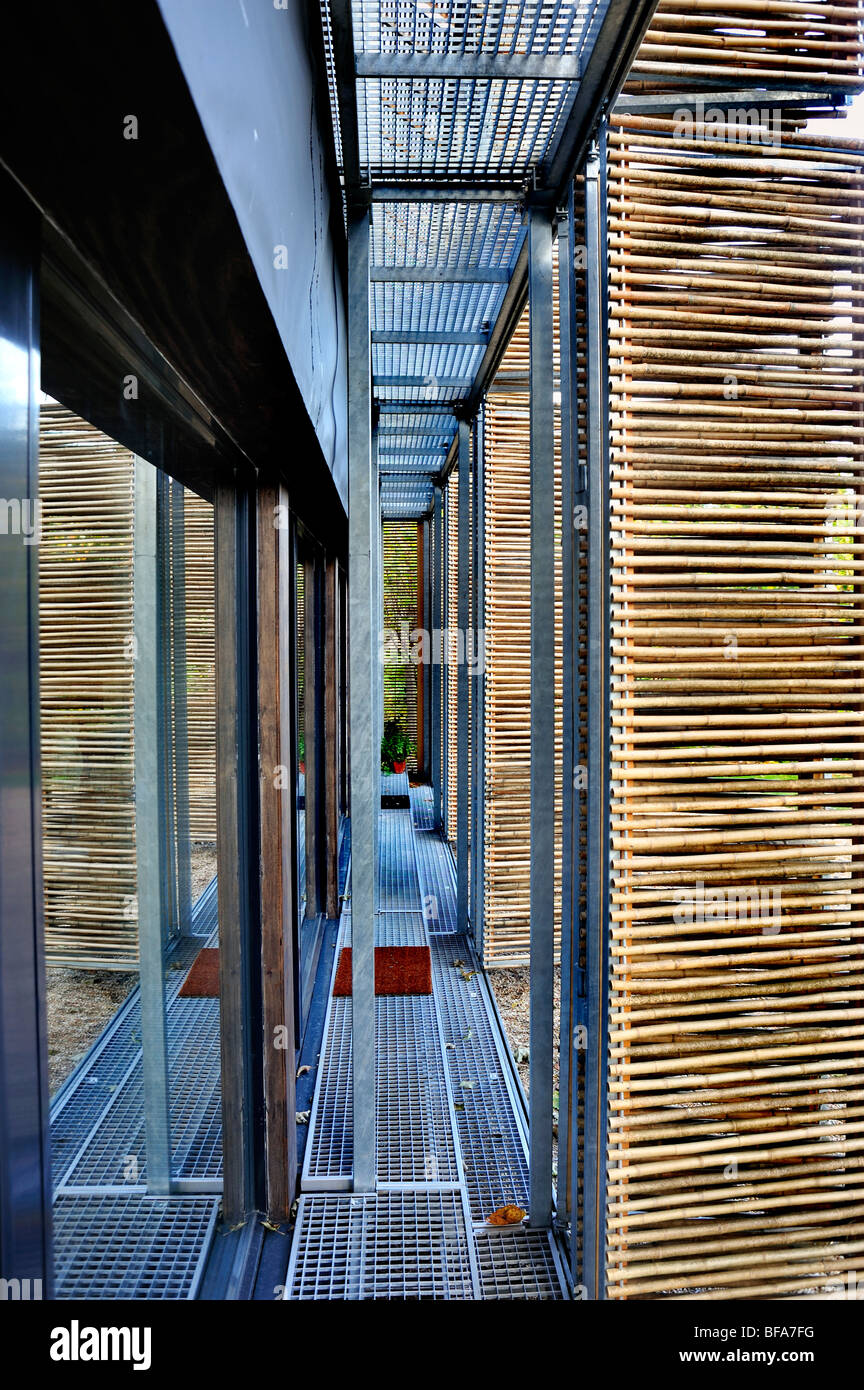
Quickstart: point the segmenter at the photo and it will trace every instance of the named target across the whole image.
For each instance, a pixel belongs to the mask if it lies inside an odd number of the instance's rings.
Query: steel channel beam
[[[488,335],[481,332],[455,331],[375,330],[370,337],[373,344],[403,344],[484,346],[488,340]]]
[[[581,1281],[590,1300],[605,1297],[605,1249],[609,928],[610,734],[609,423],[607,319],[608,293],[606,266],[606,166],[605,131],[585,170],[586,259],[588,512],[589,535],[587,615],[588,629],[587,707],[588,711],[586,938],[587,1027],[584,1159],[584,1265]]]
[[[457,183],[445,182],[424,184],[406,181],[402,182],[372,184],[371,197],[373,203],[425,202],[466,203],[482,202],[491,203],[521,203],[525,196],[525,187],[503,183]]]
[[[361,185],[361,171],[359,153],[359,130],[357,112],[357,92],[355,72],[355,51],[352,15],[352,0],[330,0],[329,7],[332,42],[332,52],[338,109],[344,180],[349,205],[358,197]]]
[[[432,662],[434,648],[430,653],[431,696],[430,705],[430,761],[433,792],[433,821],[437,830],[442,826],[441,749],[442,745],[442,668]],[[442,487],[436,486],[433,492],[432,533],[432,552],[430,645],[436,631],[440,631],[442,626],[443,531]]]
[[[387,79],[429,81],[447,80],[466,81],[532,81],[575,82],[581,77],[579,55],[525,54],[466,54],[410,53],[406,54],[380,53],[360,53],[355,58],[355,74],[357,78],[369,80]]]
[[[579,1107],[578,1096],[579,997],[581,993],[578,969],[579,955],[580,899],[577,770],[579,709],[577,695],[579,656],[576,509],[580,479],[578,425],[578,332],[576,315],[574,190],[570,187],[566,219],[559,227],[558,247],[561,405],[562,571],[562,857],[561,926],[561,991],[559,1044],[559,1099],[557,1211],[562,1224],[568,1220],[573,1284],[577,1283],[576,1268],[578,1214],[576,1208]]]
[[[0,535],[0,587],[3,597],[3,622],[0,626],[0,668],[2,672],[2,716],[0,720],[0,1276],[21,1281],[34,1298],[52,1299],[52,1213],[42,865],[42,773],[40,751],[38,561],[40,360],[39,351],[40,266],[40,218],[9,177],[0,169],[3,216],[0,220],[0,332],[3,368],[0,374],[0,491],[9,509],[6,534]],[[20,509],[18,535],[12,524],[15,501]]]
[[[553,1059],[555,804],[555,509],[554,448],[552,220],[547,212],[535,209],[529,214],[530,392],[530,642],[530,1082],[529,1109],[529,1219],[532,1227],[549,1227],[552,1213]]]
[[[160,479],[157,470],[142,458],[134,459],[134,611],[135,811],[142,1064],[148,1191],[159,1196],[171,1192],[171,1152],[168,1056],[164,990],[165,841],[164,808],[161,790],[163,775],[163,739],[160,735],[162,688],[160,621],[164,614],[160,576],[158,505]]]
[[[470,623],[471,505],[471,430],[468,421],[460,420],[458,427],[458,446],[459,452],[458,475],[457,586],[457,618],[461,656],[457,669],[456,745],[457,751],[457,929],[461,932],[468,932],[469,908],[469,835],[471,800],[469,741],[469,671],[465,644]]]
[[[505,267],[471,267],[426,265],[422,266],[397,266],[375,265],[370,268],[370,280],[376,283],[441,283],[464,284],[508,284],[511,272]]]
[[[376,1172],[375,1127],[375,1043],[374,946],[376,902],[378,812],[380,801],[380,757],[377,736],[378,662],[377,623],[378,491],[371,436],[371,407],[369,279],[370,215],[368,211],[351,213],[348,230],[348,454],[349,476],[349,683],[352,947],[352,1035],[353,1189],[358,1192],[374,1191]]]

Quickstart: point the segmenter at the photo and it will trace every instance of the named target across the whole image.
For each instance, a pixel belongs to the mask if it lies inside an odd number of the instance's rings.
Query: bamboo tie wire
[[[607,1286],[609,1298],[720,1299],[826,1297],[864,1258],[864,688],[861,501],[864,437],[862,204],[864,145],[785,132],[780,147],[676,138],[671,119],[615,115],[608,135],[613,552],[613,848],[611,926]],[[761,5],[771,15],[805,7]]]

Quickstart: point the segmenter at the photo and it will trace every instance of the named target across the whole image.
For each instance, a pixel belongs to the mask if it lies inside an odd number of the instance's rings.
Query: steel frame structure
[[[378,786],[376,749],[372,743],[374,613],[377,609],[375,473],[368,442],[373,407],[381,423],[381,505],[384,516],[431,515],[430,612],[433,627],[443,628],[446,538],[440,495],[452,468],[459,467],[458,620],[462,632],[482,625],[482,448],[477,447],[477,417],[517,320],[530,304],[531,871],[530,1223],[541,1230],[553,1224],[552,1113],[554,922],[555,527],[552,249],[559,215],[569,216],[560,267],[565,524],[585,483],[579,471],[574,379],[576,346],[572,183],[592,147],[588,179],[589,422],[590,598],[588,701],[588,1001],[579,969],[578,808],[572,784],[566,791],[561,1061],[565,1090],[557,1198],[559,1232],[576,1233],[577,1149],[573,1051],[586,1007],[591,1124],[602,1122],[603,993],[601,979],[607,938],[608,794],[602,789],[608,715],[608,611],[602,594],[607,487],[605,347],[604,196],[596,131],[619,91],[655,7],[655,0],[607,0],[595,6],[523,4],[507,38],[484,11],[469,45],[466,16],[395,39],[383,28],[377,0],[331,0],[322,10],[349,239],[349,420],[351,622],[354,1041],[354,1189],[372,1190],[375,1166],[371,1076],[374,1057],[374,860]],[[457,913],[460,929],[482,933],[482,679],[470,696],[465,662],[457,677]],[[580,1270],[571,1238],[571,1278],[602,1297],[602,1136],[586,1148],[585,1270]],[[565,784],[577,745],[576,585],[573,537],[564,541],[565,671]],[[446,685],[433,669],[430,705],[430,756],[436,825],[446,816]],[[468,90],[483,109],[480,126],[456,123]]]

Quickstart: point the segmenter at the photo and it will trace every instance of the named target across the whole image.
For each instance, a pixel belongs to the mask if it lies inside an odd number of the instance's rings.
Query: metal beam
[[[0,731],[0,1277],[22,1281],[21,1297],[52,1299],[52,1203],[44,949],[44,905],[42,875],[42,773],[40,757],[38,547],[40,218],[16,185],[0,170],[3,216],[0,220],[0,335],[3,365],[0,374],[0,491],[9,509],[6,534],[0,535],[0,591],[3,597],[3,622],[0,626],[0,665],[2,680]],[[18,534],[12,533],[13,498],[20,508]]]
[[[403,182],[373,184],[371,190],[372,203],[415,202],[474,203],[478,202],[518,204],[525,199],[525,188],[521,185],[501,183],[470,183],[458,182],[420,183],[407,181]]]
[[[609,887],[610,594],[609,589],[609,431],[606,252],[606,161],[604,137],[586,166],[585,183],[587,360],[588,552],[587,633],[588,650],[587,683],[588,750],[586,828],[587,843],[586,936],[587,1019],[584,1154],[583,1282],[588,1299],[603,1299],[605,1284],[606,1135],[607,1124],[606,1081],[608,1025]]]
[[[145,460],[136,458],[134,468],[134,608],[135,814],[142,1063],[147,1187],[154,1195],[167,1195],[171,1190],[171,1145],[167,1038],[164,989],[164,929],[171,905],[166,899],[169,876],[163,799],[159,792],[166,772],[166,746],[163,734],[163,640],[159,633],[165,607],[159,550],[158,496],[161,482],[156,469]]]
[[[429,81],[438,80],[490,81],[540,81],[569,82],[578,81],[580,74],[579,55],[517,54],[362,53],[356,56],[355,73],[358,78],[379,80],[388,79]]]
[[[529,1219],[532,1227],[550,1226],[552,1205],[554,926],[556,908],[554,886],[555,858],[555,494],[554,457],[552,220],[545,211],[532,210],[529,221],[530,385],[530,598],[531,628],[530,717],[530,1058],[529,1125]]]
[[[557,1212],[562,1227],[568,1220],[572,1285],[579,1283],[578,1259],[579,1128],[579,1087],[584,1035],[584,973],[580,968],[580,830],[584,780],[579,763],[580,692],[579,687],[580,654],[578,600],[579,547],[586,499],[579,453],[577,364],[579,353],[575,274],[575,198],[571,184],[565,222],[558,232],[559,323],[561,398],[562,671],[562,770],[561,990],[559,1041],[559,1098]]]
[[[371,282],[401,283],[507,284],[510,278],[510,271],[506,267],[420,266],[414,267],[402,266],[373,265],[370,271]]]
[[[330,0],[329,8],[334,72],[339,118],[339,133],[341,142],[343,170],[347,199],[350,206],[357,200],[361,184],[361,170],[359,152],[359,130],[357,112],[357,93],[354,58],[355,54],[351,0]]]
[[[467,656],[464,646],[470,624],[471,493],[471,433],[467,420],[460,420],[458,426],[457,616],[459,643],[463,651],[457,670],[456,739],[457,773],[456,859],[457,865],[457,929],[461,932],[468,932],[470,887],[469,876],[470,774],[469,751],[469,674]]]
[[[371,336],[372,343],[399,344],[459,345],[482,346],[488,341],[488,334],[480,332],[387,330],[374,330]]]
[[[446,449],[446,445],[432,446],[428,448],[406,447],[394,447],[387,449],[379,449],[379,459],[396,458],[418,458],[431,459],[436,450]]]
[[[369,272],[370,216],[368,211],[350,216],[348,231],[348,461],[349,483],[349,685],[352,947],[352,1055],[353,1187],[356,1192],[374,1191],[376,1175],[375,1120],[375,1061],[376,1029],[374,983],[374,948],[377,871],[377,829],[380,798],[379,751],[376,746],[378,681],[377,630],[378,487],[374,474],[371,428],[371,388],[369,342]]]
[[[473,381],[472,377],[435,376],[431,374],[423,375],[404,376],[396,375],[376,375],[373,380],[373,385],[377,387],[382,386],[392,387],[397,386],[402,386],[413,389],[418,387],[456,389],[464,389],[470,387]]]
[[[560,206],[566,199],[569,183],[582,163],[598,121],[614,102],[626,78],[656,8],[657,0],[610,0],[586,59],[580,82],[574,89],[571,104],[550,159],[541,168],[540,186],[551,198],[554,206]]]

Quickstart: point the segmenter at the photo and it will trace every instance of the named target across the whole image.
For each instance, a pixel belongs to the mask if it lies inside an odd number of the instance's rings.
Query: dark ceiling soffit
[[[76,275],[106,288],[154,351],[156,360],[171,364],[176,381],[186,384],[188,409],[219,419],[221,436],[251,461],[261,478],[284,480],[296,509],[332,526],[332,534],[321,538],[342,550],[348,528],[342,506],[198,115],[155,0],[127,8],[101,0],[76,7],[53,5],[48,26],[33,13],[32,45],[40,54],[40,100],[34,105],[26,64],[10,70],[1,96],[0,157],[42,215],[79,257]],[[69,336],[61,309],[54,343],[67,336],[65,351],[77,355],[51,369],[80,400],[89,394],[88,365]],[[139,140],[122,139],[123,111],[139,116]],[[49,267],[48,330],[50,347],[52,294],[69,294]],[[99,411],[110,417],[112,404]]]

